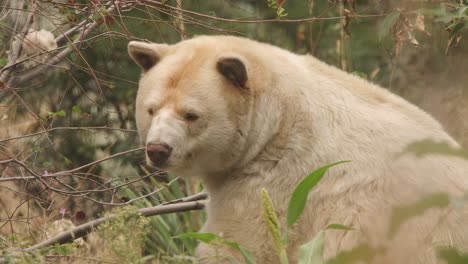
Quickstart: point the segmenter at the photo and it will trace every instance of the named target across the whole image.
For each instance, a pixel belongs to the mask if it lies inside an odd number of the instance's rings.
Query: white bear
[[[330,230],[325,233],[324,257],[329,259],[341,252],[364,245],[379,251],[378,255],[366,261],[370,263],[438,263],[435,254],[435,245],[468,246],[467,210],[453,208],[431,209],[404,223],[395,236],[388,236],[389,223],[394,207],[412,203],[428,194],[443,192],[455,197],[463,196],[468,187],[468,164],[464,159],[439,153],[419,157],[404,151],[408,144],[423,140],[447,143],[456,149],[458,145],[433,118],[415,106],[383,89],[364,80],[327,65],[310,56],[297,55],[280,48],[239,37],[225,36],[201,36],[173,45],[136,42],[129,42],[129,54],[143,70],[136,101],[136,120],[138,129],[146,147],[147,162],[173,174],[200,178],[210,197],[207,207],[207,221],[201,231],[221,234],[228,240],[237,242],[253,252],[258,263],[280,263],[263,218],[260,194],[263,187],[268,191],[284,228],[288,203],[293,190],[304,177],[319,167],[341,160],[352,161],[332,168],[311,192],[305,210],[291,231],[287,250],[291,263],[297,263],[299,246],[307,242],[328,225],[334,223],[352,226],[353,231]],[[213,251],[205,245],[200,245],[198,254],[206,257]]]

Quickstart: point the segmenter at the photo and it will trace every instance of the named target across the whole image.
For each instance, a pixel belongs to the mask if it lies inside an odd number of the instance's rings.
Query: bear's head
[[[219,173],[234,168],[245,156],[248,142],[247,131],[251,123],[254,92],[251,88],[251,70],[248,59],[242,54],[225,48],[218,42],[210,42],[210,39],[197,38],[172,45],[131,41],[128,47],[130,57],[139,65],[142,70],[136,104],[136,122],[141,137],[146,147],[146,157],[149,164],[178,175],[188,175],[193,174],[206,175]]]

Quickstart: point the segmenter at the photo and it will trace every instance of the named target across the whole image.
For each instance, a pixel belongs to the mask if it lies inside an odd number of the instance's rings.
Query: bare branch
[[[59,233],[51,238],[23,250],[24,253],[28,253],[36,250],[42,248],[50,246],[57,244],[62,244],[71,242],[86,235],[91,232],[97,227],[104,222],[112,220],[116,215],[111,215],[106,217],[102,217],[97,219],[73,228],[64,232]],[[196,201],[182,202],[162,205],[146,208],[139,209],[137,212],[143,216],[148,217],[157,215],[196,210],[202,210],[205,206],[206,202],[198,200]],[[7,261],[3,258],[0,258],[0,263],[4,263]],[[198,195],[197,198],[202,196]]]
[[[48,60],[47,62],[36,67],[32,69],[25,74],[13,80],[15,85],[23,83],[31,80],[37,76],[44,72],[50,67],[57,64],[65,59],[69,55],[74,51],[78,52],[80,47],[85,41],[86,36],[88,35],[97,27],[102,23],[103,23],[104,19],[97,19],[97,20],[87,23],[83,21],[73,28],[67,31],[55,40],[61,41],[65,38],[70,39],[67,37],[77,31],[81,31],[76,40],[72,42],[71,46],[66,48],[56,55]],[[114,3],[108,1],[104,6],[111,4],[105,11],[110,14],[116,11],[116,5],[119,4],[119,0]],[[129,11],[137,3],[132,3],[123,5],[122,7],[127,7]],[[10,70],[8,70],[3,72],[4,74],[8,71],[9,74]]]
[[[83,130],[87,131],[100,130],[107,130],[111,131],[130,132],[135,133],[138,131],[136,130],[128,129],[116,128],[103,126],[100,126],[96,127],[56,127],[47,129],[47,130],[25,135],[20,136],[12,137],[5,139],[0,140],[0,144],[7,141],[21,139],[35,136],[39,136],[53,131],[64,130]]]
[[[70,195],[75,196],[82,196],[88,194],[89,192],[93,192],[93,190],[75,191],[70,191],[58,189],[52,186],[46,182],[46,178],[54,178],[60,176],[70,175],[78,171],[110,159],[123,155],[134,152],[139,151],[144,149],[144,147],[133,149],[114,154],[73,169],[50,174],[49,173],[45,174],[41,174],[28,167],[25,163],[16,159],[8,159],[0,162],[0,164],[7,163],[15,163],[22,167],[29,173],[33,175],[35,179],[36,179],[46,187],[49,189],[58,193]],[[58,182],[61,183],[63,186],[63,182]]]

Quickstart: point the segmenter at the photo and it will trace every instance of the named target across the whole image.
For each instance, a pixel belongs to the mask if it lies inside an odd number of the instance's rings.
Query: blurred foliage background
[[[201,34],[232,34],[270,43],[301,54],[310,54],[330,64],[389,89],[419,106],[437,118],[462,145],[468,148],[468,48],[466,44],[468,33],[468,2],[464,0],[274,0],[200,1],[194,0],[138,1],[120,1],[134,6],[111,13],[105,11],[112,1],[85,1],[79,0],[57,1],[25,1],[3,0],[0,18],[0,67],[8,66],[12,45],[35,4],[39,11],[31,29],[51,31],[56,38],[81,22],[94,19],[101,22],[71,54],[32,79],[24,82],[11,81],[24,75],[43,62],[19,63],[12,68],[9,81],[0,81],[0,156],[5,162],[0,164],[1,179],[26,176],[25,180],[0,180],[0,240],[22,246],[34,244],[49,236],[43,231],[52,220],[67,218],[77,225],[95,218],[116,206],[130,203],[139,207],[151,206],[199,192],[202,188],[195,179],[181,179],[153,171],[144,165],[144,152],[137,151],[93,164],[59,179],[47,179],[47,183],[64,191],[53,191],[32,176],[25,167],[44,175],[75,169],[113,154],[140,147],[134,120],[135,99],[140,71],[127,55],[126,44],[134,39],[163,43],[172,43]],[[204,219],[203,212],[188,212],[151,218],[147,242],[142,254],[153,260],[184,261],[183,256],[193,254],[194,242],[171,239],[177,234],[200,229]],[[73,34],[60,41],[57,49],[51,51],[52,56],[71,46],[78,34]],[[21,161],[24,166],[8,163],[9,158]]]

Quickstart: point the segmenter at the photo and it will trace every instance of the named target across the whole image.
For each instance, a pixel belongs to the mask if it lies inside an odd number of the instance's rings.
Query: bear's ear
[[[223,57],[218,60],[217,65],[217,70],[228,80],[237,87],[242,88],[246,88],[246,83],[248,79],[247,72],[245,65],[239,58],[233,57]]]
[[[128,52],[131,58],[141,67],[144,72],[148,71],[150,69],[159,62],[162,57],[167,50],[169,46],[166,44],[162,44],[148,43],[136,41],[131,41],[128,45]]]

